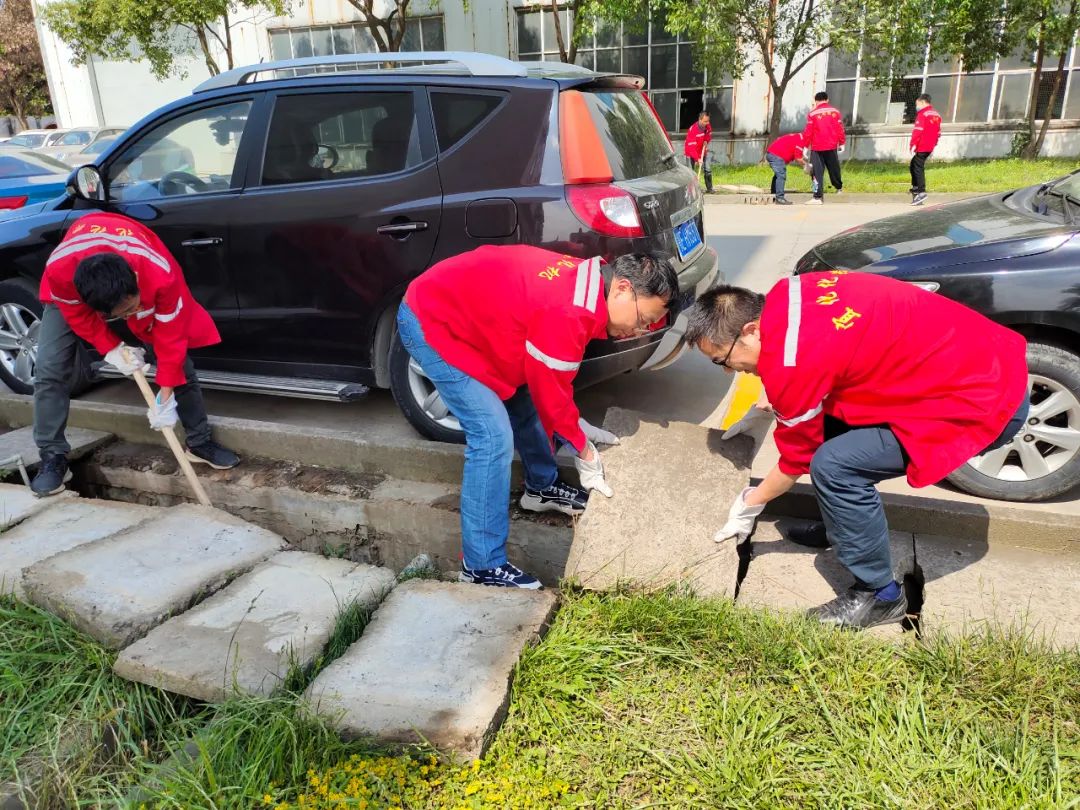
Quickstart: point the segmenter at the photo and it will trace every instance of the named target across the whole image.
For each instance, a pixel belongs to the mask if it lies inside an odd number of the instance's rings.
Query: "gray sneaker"
[[[66,456],[55,453],[44,453],[41,458],[39,469],[31,483],[31,490],[36,497],[46,497],[64,492],[66,483],[71,480],[72,474],[68,467]]]
[[[927,195],[924,191],[923,193],[919,193],[914,196],[911,205],[914,206],[920,206],[924,204],[927,199]]]
[[[886,624],[902,622],[906,616],[907,602],[905,593],[901,584],[900,596],[895,600],[887,601],[878,599],[873,591],[851,588],[830,602],[809,611],[810,617],[816,618],[823,624],[840,628],[863,629]]]

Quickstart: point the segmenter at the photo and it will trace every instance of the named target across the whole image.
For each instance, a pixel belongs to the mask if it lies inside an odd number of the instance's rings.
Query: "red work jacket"
[[[711,125],[707,125],[703,128],[700,123],[696,122],[688,129],[686,136],[684,146],[684,154],[691,159],[700,161],[707,145],[711,143],[712,130]]]
[[[806,144],[812,151],[826,151],[834,149],[838,146],[846,143],[846,136],[840,112],[826,101],[818,103],[808,114],[806,126],[802,134]]]
[[[153,349],[157,366],[157,381],[161,386],[176,387],[187,382],[183,369],[188,349],[220,343],[219,333],[209,314],[192,297],[179,265],[158,237],[141,223],[118,214],[92,213],[77,220],[48,259],[38,294],[42,301],[57,307],[75,334],[89,343],[103,356],[122,342],[108,326],[103,316],[81,301],[73,281],[76,268],[82,259],[97,253],[112,252],[124,258],[137,275],[141,310],[125,321],[134,336]]]
[[[484,246],[436,264],[410,284],[404,299],[421,324],[427,343],[452,366],[489,387],[504,401],[526,384],[548,437],[559,436],[581,451],[587,440],[579,425],[579,412],[573,400],[572,384],[590,340],[606,337],[608,317],[601,259],[584,260],[526,245]]]
[[[776,155],[788,163],[802,158],[804,149],[806,144],[802,133],[793,133],[777,138],[768,148],[768,153]]]
[[[909,145],[914,148],[916,152],[932,152],[939,141],[941,128],[941,116],[933,107],[928,105],[917,113]]]
[[[808,472],[813,454],[823,442],[823,413],[833,416],[852,426],[889,426],[908,455],[907,477],[912,486],[924,487],[940,481],[996,440],[1027,394],[1026,342],[1022,336],[947,298],[894,279],[867,273],[837,271],[796,276],[781,281],[767,294],[760,322],[761,348],[758,371],[777,418],[775,437],[782,471],[793,476]]]

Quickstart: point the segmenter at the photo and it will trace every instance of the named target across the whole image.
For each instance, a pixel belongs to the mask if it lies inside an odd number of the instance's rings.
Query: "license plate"
[[[697,227],[696,221],[692,219],[674,227],[674,233],[675,240],[680,260],[684,260],[702,246],[702,240]]]

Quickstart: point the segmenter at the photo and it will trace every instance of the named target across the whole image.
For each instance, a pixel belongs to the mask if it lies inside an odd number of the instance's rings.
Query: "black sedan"
[[[1010,445],[974,459],[948,478],[955,486],[978,496],[1015,501],[1037,501],[1056,497],[1080,485],[1080,216],[1080,170],[1056,181],[1009,192],[926,208],[854,227],[816,246],[798,261],[795,273],[834,269],[881,273],[950,297],[1023,334],[1027,338],[1032,409],[1028,425]]]

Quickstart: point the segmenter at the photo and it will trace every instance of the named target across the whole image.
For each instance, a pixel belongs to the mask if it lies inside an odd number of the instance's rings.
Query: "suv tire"
[[[0,349],[0,378],[14,393],[26,395],[33,394],[33,373],[38,348],[37,338],[44,306],[38,296],[36,286],[23,278],[0,281],[0,339],[3,345],[11,348]],[[80,344],[78,348],[70,385],[71,394],[76,395],[86,390],[93,382],[89,356],[85,347]],[[22,341],[21,349],[12,347],[14,341]]]
[[[401,341],[395,329],[391,342],[389,361],[391,390],[395,401],[410,424],[424,437],[436,441],[461,444],[465,443],[465,436],[457,421],[442,404],[433,385],[407,351]]]
[[[1080,485],[1080,358],[1073,352],[1051,344],[1029,342],[1027,353],[1032,409],[1028,422],[1011,444],[999,451],[997,458],[991,459],[992,453],[977,457],[949,476],[947,480],[964,491],[977,496],[1008,501],[1026,502],[1046,500],[1063,494]],[[1066,444],[1054,444],[1054,433],[1066,439]],[[1023,453],[1028,454],[1028,463],[1024,463]],[[1006,462],[998,469],[1002,457]],[[1045,470],[1036,475],[1041,465]],[[1066,446],[1074,442],[1073,450]]]

